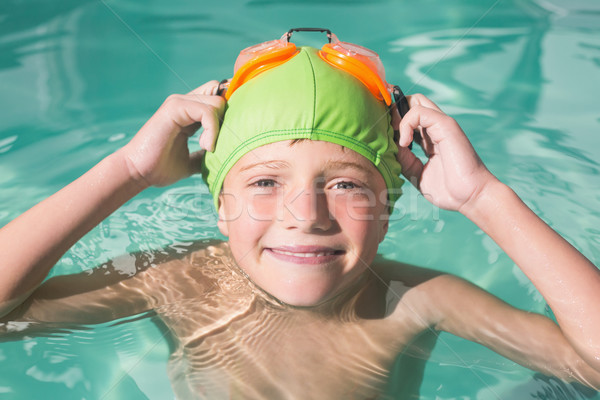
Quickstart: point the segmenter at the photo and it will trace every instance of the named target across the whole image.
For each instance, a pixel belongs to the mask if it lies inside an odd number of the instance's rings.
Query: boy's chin
[[[306,308],[311,307],[317,307],[325,305],[337,298],[345,293],[349,295],[355,291],[363,280],[364,274],[352,274],[357,276],[352,279],[348,279],[348,277],[336,277],[336,279],[326,276],[303,276],[300,274],[293,276],[275,276],[271,275],[266,278],[264,276],[254,276],[247,274],[251,281],[266,294],[278,302],[289,306]]]
[[[326,301],[331,297],[326,294],[319,294],[295,293],[291,293],[288,291],[284,292],[279,290],[280,291],[270,291],[263,289],[264,291],[279,302],[293,307],[303,307],[301,308],[315,307],[322,304],[328,302]]]
[[[320,298],[316,299],[310,298],[296,298],[286,299],[276,298],[281,302],[285,304],[293,307],[302,308],[307,308],[316,307],[323,304],[327,302],[328,298]]]
[[[288,288],[278,287],[273,290],[267,290],[267,288],[262,288],[262,290],[279,302],[293,307],[304,308],[317,307],[325,304],[337,296],[338,291],[334,289],[330,290],[325,289],[321,290],[314,290],[314,287],[304,288]]]

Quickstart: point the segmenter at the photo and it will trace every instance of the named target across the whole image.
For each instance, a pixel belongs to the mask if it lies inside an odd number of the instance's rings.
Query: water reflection
[[[87,398],[91,399],[112,398],[148,398],[144,393],[163,398],[173,398],[168,380],[165,376],[164,365],[169,354],[162,337],[166,334],[165,326],[153,325],[148,321],[158,323],[157,318],[147,314],[145,322],[128,319],[126,323],[113,327],[109,324],[90,326],[45,323],[38,326],[19,327],[20,331],[2,335],[0,346],[0,368],[2,372],[0,379],[0,389],[6,398],[17,399],[52,398]],[[144,374],[153,374],[151,382],[144,378]]]

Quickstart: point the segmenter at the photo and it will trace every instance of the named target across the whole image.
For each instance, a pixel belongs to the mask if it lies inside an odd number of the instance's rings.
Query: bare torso
[[[407,288],[397,282],[391,285],[376,271],[371,270],[356,284],[327,303],[313,308],[296,308],[281,304],[253,284],[234,264],[226,243],[217,243],[149,268],[147,260],[136,259],[140,272],[126,279],[118,272],[119,261],[115,260],[106,267],[86,276],[70,276],[48,281],[20,310],[8,318],[41,321],[93,323],[125,316],[153,308],[170,330],[174,347],[168,366],[168,374],[177,397],[183,399],[268,398],[273,399],[339,398],[350,399],[376,398],[385,386],[394,361],[409,362],[400,366],[401,371],[410,371],[403,391],[411,393],[418,391],[420,373],[429,348],[419,348],[422,357],[412,358],[398,357],[423,330],[421,322],[410,312],[398,305]]]
[[[153,273],[155,279],[160,281],[159,273],[171,281],[175,278],[172,271],[176,270],[182,284],[176,301],[165,298],[156,310],[173,333],[176,345],[169,364],[169,376],[179,398],[267,398],[272,399],[341,398],[375,398],[385,386],[389,372],[397,356],[415,336],[417,328],[407,315],[404,321],[398,314],[391,316],[389,308],[397,303],[398,288],[391,295],[386,289],[386,283],[369,274],[347,292],[325,305],[315,308],[294,308],[280,304],[251,283],[232,263],[226,247],[215,246],[195,253]]]

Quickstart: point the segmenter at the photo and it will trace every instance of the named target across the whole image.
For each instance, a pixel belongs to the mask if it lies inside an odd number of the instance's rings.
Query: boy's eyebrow
[[[325,165],[326,170],[333,169],[345,169],[349,168],[368,173],[373,173],[370,169],[358,163],[347,161],[328,161]]]
[[[371,174],[372,172],[370,169],[358,163],[349,161],[327,161],[324,166],[323,170],[337,170],[346,169],[350,168],[364,173]],[[261,167],[273,169],[277,169],[290,168],[290,164],[286,161],[282,160],[269,160],[255,163],[245,166],[240,169],[240,173],[254,168]]]
[[[269,160],[267,161],[259,162],[245,166],[241,168],[240,172],[242,172],[258,167],[264,167],[274,169],[279,169],[283,168],[290,167],[289,163],[283,160]]]

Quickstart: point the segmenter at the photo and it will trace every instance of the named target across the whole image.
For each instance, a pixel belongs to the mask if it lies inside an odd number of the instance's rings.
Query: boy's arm
[[[220,97],[207,95],[218,82],[214,81],[204,85],[187,95],[171,95],[127,145],[107,157],[82,176],[52,196],[32,208],[0,229],[0,317],[7,314],[25,300],[39,285],[52,267],[67,250],[86,233],[128,200],[150,185],[161,186],[169,184],[198,171],[200,153],[190,154],[187,145],[188,138],[203,124],[206,132],[201,136],[201,146],[211,149],[219,127],[219,120],[224,110],[224,100]]]
[[[550,305],[560,325],[559,333],[589,366],[600,372],[600,314],[598,307],[600,303],[600,271],[579,252],[549,227],[526,206],[511,189],[497,180],[485,167],[457,123],[442,112],[433,102],[421,95],[414,95],[409,100],[411,109],[400,123],[400,146],[399,159],[408,178],[416,181],[418,187],[427,199],[441,208],[460,211],[490,235],[527,275]],[[428,157],[426,165],[422,163],[407,148],[417,128],[421,133],[423,149]]]
[[[43,280],[51,268],[66,251],[87,232],[124,203],[142,190],[142,185],[131,178],[125,160],[116,153],[107,157],[80,178],[9,223],[0,230],[0,273],[2,277],[0,281],[0,316],[4,315],[27,298]]]
[[[528,312],[515,308],[475,285],[458,277],[390,260],[378,259],[375,268],[377,274],[383,281],[401,283],[390,287],[390,294],[394,295],[388,305],[392,310],[391,318],[402,324],[403,333],[412,331],[406,327],[414,326],[413,335],[425,331],[445,331],[485,346],[503,356],[533,370],[568,381],[576,381],[600,390],[600,371],[594,369],[580,357],[562,333],[561,329],[550,319],[543,315]]]
[[[32,322],[34,327],[36,322],[55,323],[95,324],[142,313],[182,299],[190,293],[196,295],[203,286],[199,280],[191,278],[190,268],[194,268],[193,258],[203,255],[210,244],[199,242],[191,245],[185,254],[167,249],[162,249],[152,253],[143,252],[123,255],[107,262],[101,266],[81,273],[53,277],[47,280],[39,287],[21,304],[5,316],[0,318],[0,332],[8,327],[3,322],[17,321]],[[171,282],[175,290],[164,291],[164,282]],[[127,265],[127,272],[122,271],[121,265]],[[131,274],[132,266],[136,273]]]
[[[544,297],[553,311],[564,336],[584,360],[600,372],[600,271],[586,258],[531,211],[510,188],[495,181],[484,188],[481,193],[464,207],[462,212],[492,238],[523,271]]]
[[[409,288],[400,298],[393,315],[398,319],[418,321],[421,330],[445,331],[485,346],[503,356],[533,370],[568,381],[576,381],[600,390],[600,372],[584,361],[565,337],[560,328],[550,319],[545,316],[517,309],[476,286],[458,277],[445,274],[429,275],[417,282],[405,275],[406,265],[396,265],[392,267],[391,262],[389,270],[396,270],[395,274],[388,274],[392,280],[402,281]]]

